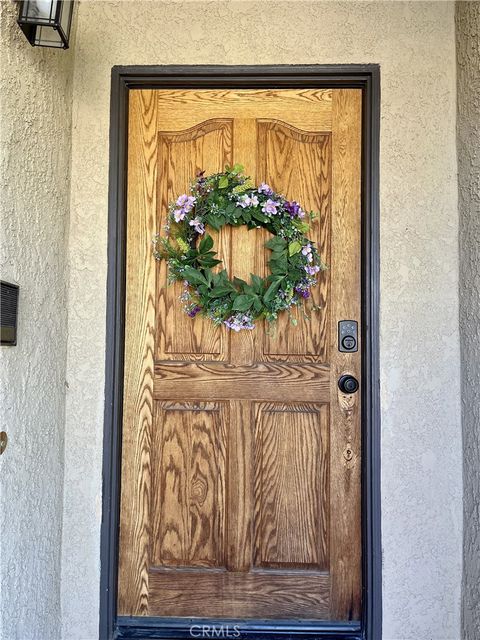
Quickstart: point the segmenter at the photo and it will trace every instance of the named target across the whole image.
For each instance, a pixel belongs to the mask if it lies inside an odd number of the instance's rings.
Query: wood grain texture
[[[133,92],[130,99],[127,215],[126,298],[126,325],[124,379],[121,510],[120,521],[118,600],[118,613],[124,615],[145,615],[148,611],[148,577],[150,533],[149,529],[151,476],[150,452],[151,448],[151,429],[153,421],[154,334],[156,302],[155,297],[155,282],[156,272],[151,254],[151,240],[156,230],[157,128],[155,91]]]
[[[183,399],[187,388],[190,397],[217,400],[239,399],[256,400],[276,400],[283,397],[290,397],[306,401],[330,401],[330,372],[328,367],[320,367],[309,363],[288,365],[281,363],[259,363],[249,366],[234,366],[222,363],[180,364],[171,365],[164,363],[156,363],[155,370],[154,395],[156,399]]]
[[[224,566],[225,562],[226,464],[226,428],[228,417],[224,404],[203,402],[162,402],[156,407],[152,456],[152,544],[151,563],[155,566]]]
[[[247,400],[241,401],[237,400],[230,403],[229,443],[228,474],[228,537],[227,568],[231,571],[249,571],[252,566],[253,543],[252,538],[253,512],[253,428],[252,403]]]
[[[356,619],[360,616],[360,397],[339,394],[336,380],[346,371],[360,377],[360,354],[340,354],[337,349],[337,324],[339,319],[360,319],[360,146],[361,94],[357,90],[131,91],[129,146],[126,355],[119,591],[119,615]],[[266,181],[287,196],[320,213],[311,230],[329,270],[322,275],[313,295],[323,310],[294,328],[281,318],[275,339],[266,335],[262,321],[253,332],[232,333],[199,318],[193,321],[182,312],[178,288],[166,287],[166,265],[153,263],[150,240],[166,221],[168,203],[185,190],[198,170],[221,171],[225,163],[242,162],[257,183]],[[226,228],[215,239],[217,248],[231,274],[248,279],[251,273],[266,274],[266,231]]]
[[[257,147],[258,161],[257,182],[267,182],[277,192],[287,194],[289,199],[298,201],[306,211],[315,211],[319,216],[310,223],[309,238],[316,243],[323,261],[329,263],[329,246],[331,171],[330,135],[299,129],[279,120],[258,120]],[[287,314],[283,314],[278,320],[275,333],[263,332],[264,344],[260,359],[291,361],[306,359],[317,362],[328,362],[328,329],[329,325],[328,292],[329,279],[328,273],[320,274],[317,286],[312,289],[312,299],[315,305],[322,307],[322,311],[306,314],[303,306],[293,311],[298,326],[293,326]],[[264,251],[264,261],[268,259],[268,252]]]
[[[332,618],[337,619],[359,619],[361,610],[361,419],[360,393],[348,396],[340,393],[337,382],[342,373],[351,373],[361,382],[361,343],[357,353],[340,353],[336,348],[338,328],[337,324],[340,319],[360,319],[361,261],[360,227],[361,191],[361,90],[336,90],[333,95],[332,152],[333,161],[332,174],[332,231],[331,298],[332,312],[331,335],[332,350],[331,367],[331,433],[330,456],[331,479],[330,502],[331,526],[331,556],[330,561]],[[359,338],[361,335],[361,326],[359,322]]]
[[[233,122],[230,118],[204,121],[186,131],[158,133],[158,154],[159,160],[158,185],[159,211],[160,215],[159,228],[163,230],[168,218],[168,205],[181,194],[187,192],[191,182],[200,170],[205,170],[209,173],[222,171],[226,164],[232,163],[232,148]],[[157,357],[161,359],[180,360],[226,360],[228,356],[228,341],[224,327],[216,327],[209,321],[199,316],[193,321],[185,314],[179,299],[184,287],[179,282],[167,287],[167,265],[163,261],[158,263],[157,294]],[[230,267],[231,228],[224,227],[219,234],[214,233],[216,244],[215,249],[226,268]]]
[[[185,570],[176,572],[174,577],[171,571],[152,571],[149,577],[152,588],[151,601],[151,608],[165,616],[176,616],[226,618],[263,618],[267,619],[312,618],[329,619],[329,576],[321,573],[289,572],[281,574],[270,572],[197,572]]]
[[[255,418],[255,534],[254,565],[262,567],[278,567],[326,569],[328,557],[327,545],[328,497],[328,405],[270,403],[256,405]]]
[[[322,131],[330,131],[332,119],[332,90],[328,89],[311,90],[285,89],[280,90],[272,89],[251,90],[247,89],[233,90],[157,90],[158,111],[160,126],[163,131],[172,130],[187,129],[198,124],[201,119],[210,118],[235,118],[244,119],[273,118],[286,119],[291,124],[307,130]]]

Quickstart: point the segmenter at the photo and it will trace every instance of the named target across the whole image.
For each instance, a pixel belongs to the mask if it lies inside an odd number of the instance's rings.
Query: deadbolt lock
[[[354,320],[343,320],[338,322],[338,348],[340,352],[356,352],[358,349],[358,323]]]

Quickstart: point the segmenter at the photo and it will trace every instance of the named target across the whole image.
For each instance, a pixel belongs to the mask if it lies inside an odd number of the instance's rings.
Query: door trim
[[[103,445],[100,604],[99,640],[119,638],[190,638],[190,619],[123,617],[117,621],[116,611],[123,388],[124,310],[125,306],[126,182],[128,125],[128,98],[130,89],[249,88],[361,88],[363,96],[362,119],[362,403],[362,618],[360,623],[321,623],[313,621],[284,621],[278,622],[255,620],[229,621],[242,627],[240,639],[263,640],[279,637],[305,639],[337,638],[347,640],[381,640],[382,614],[381,563],[380,441],[379,348],[380,251],[379,230],[379,145],[380,123],[380,69],[378,65],[365,65],[183,66],[114,66],[111,74],[108,248],[104,439]],[[213,625],[215,621],[202,619],[201,624]],[[210,637],[238,637],[218,634]]]

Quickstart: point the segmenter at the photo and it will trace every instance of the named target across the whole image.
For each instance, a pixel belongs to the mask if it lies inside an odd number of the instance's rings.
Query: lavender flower
[[[262,183],[258,188],[258,192],[261,193],[262,193],[268,196],[273,195],[273,191],[271,187],[267,184],[266,183]]]
[[[182,194],[184,195],[179,196],[176,202],[177,207],[179,207],[186,213],[190,212],[192,209],[196,200],[197,199],[193,196],[189,196],[186,194]]]
[[[254,207],[258,206],[259,202],[258,197],[255,195],[250,195],[245,194],[238,199],[237,205],[243,208],[250,207]]]
[[[194,227],[195,231],[199,234],[203,234],[205,231],[205,227],[200,218],[196,217],[189,221],[189,225]]]
[[[229,317],[224,323],[228,328],[237,332],[243,329],[251,330],[255,328],[255,326],[252,321],[252,317],[248,314],[246,314],[239,312]]]
[[[295,288],[295,292],[301,296],[302,298],[306,299],[310,297],[309,285],[305,283],[306,284],[298,284]]]
[[[277,208],[279,205],[279,203],[274,201],[270,199],[268,199],[264,204],[261,211],[267,215],[276,215],[277,213]]]
[[[184,210],[185,209],[176,209],[175,211],[174,209],[173,216],[174,218],[177,223],[185,219],[186,213]]]
[[[194,318],[201,310],[201,307],[197,305],[196,305],[191,308],[187,310],[187,314],[190,318]]]
[[[305,217],[305,213],[298,203],[295,201],[288,201],[284,203],[284,206],[286,210],[292,218],[294,217],[303,218]]]
[[[311,245],[309,242],[308,244],[303,246],[302,250],[302,254],[305,256],[311,253]]]
[[[304,268],[307,273],[312,276],[316,274],[320,271],[320,267],[317,265],[313,265],[315,266],[307,265],[309,266],[305,266]]]
[[[302,254],[307,257],[308,262],[313,262],[313,257],[311,244],[306,244],[302,249]]]

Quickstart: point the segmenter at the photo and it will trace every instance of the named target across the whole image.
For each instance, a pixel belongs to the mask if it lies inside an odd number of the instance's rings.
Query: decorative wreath
[[[166,237],[154,236],[154,254],[156,259],[168,261],[169,282],[184,281],[184,290],[180,298],[188,315],[193,319],[198,313],[206,316],[217,325],[222,324],[237,332],[243,329],[254,329],[254,319],[264,318],[269,322],[275,321],[281,311],[287,310],[294,325],[298,322],[291,316],[291,308],[300,305],[310,297],[310,288],[316,284],[316,273],[326,268],[321,261],[314,243],[305,234],[310,230],[306,219],[313,219],[313,212],[305,213],[300,204],[274,192],[265,182],[255,188],[249,177],[245,176],[241,165],[227,166],[224,172],[206,176],[201,171],[191,185],[190,194],[182,194],[169,207],[169,218],[165,227]],[[206,233],[206,226],[218,231],[225,225],[239,226],[245,225],[250,229],[266,228],[273,236],[265,245],[271,252],[268,264],[270,273],[265,279],[251,273],[250,283],[236,277],[230,280],[226,270],[212,270],[221,263],[213,249],[214,239]]]

